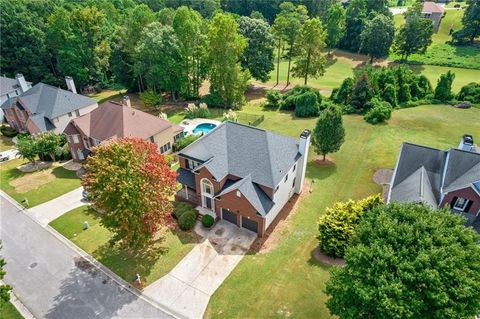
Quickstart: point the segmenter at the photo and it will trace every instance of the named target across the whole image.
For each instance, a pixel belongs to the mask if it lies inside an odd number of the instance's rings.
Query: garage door
[[[224,209],[222,209],[222,219],[224,219],[224,220],[234,224],[237,225],[237,214],[226,210]]]
[[[255,221],[247,218],[243,216],[242,217],[242,228],[243,228],[247,229],[256,233],[258,232],[258,223]]]

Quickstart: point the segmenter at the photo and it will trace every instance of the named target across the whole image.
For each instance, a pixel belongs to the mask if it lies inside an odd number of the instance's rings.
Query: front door
[[[203,207],[208,208],[206,209],[212,210],[213,208],[212,202],[212,198],[211,198],[207,196],[203,196]]]

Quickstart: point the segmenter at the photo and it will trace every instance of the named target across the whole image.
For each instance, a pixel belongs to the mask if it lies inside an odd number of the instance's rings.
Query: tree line
[[[80,88],[90,85],[115,87],[119,85],[132,91],[169,92],[174,100],[179,97],[187,99],[199,97],[201,84],[208,79],[210,83],[210,95],[206,97],[207,104],[237,108],[242,105],[247,81],[251,78],[266,82],[275,67],[273,59],[277,59],[276,82],[279,82],[279,61],[284,58],[287,62],[287,85],[292,77],[303,78],[306,85],[309,78],[323,75],[327,61],[323,52],[337,47],[367,54],[371,60],[386,56],[392,47],[406,59],[413,53],[424,52],[431,42],[433,29],[430,21],[421,18],[421,2],[415,3],[406,14],[406,23],[396,32],[387,1],[351,0],[345,10],[337,0],[295,0],[291,1],[215,0],[200,1],[186,0],[90,0],[81,2],[66,0],[1,0],[2,11],[0,26],[2,30],[0,72],[10,77],[21,71],[31,82],[42,82],[58,86],[63,85],[63,76],[72,75]],[[470,0],[466,11],[464,25],[464,29],[453,33],[460,43],[478,36],[475,13],[480,5]]]

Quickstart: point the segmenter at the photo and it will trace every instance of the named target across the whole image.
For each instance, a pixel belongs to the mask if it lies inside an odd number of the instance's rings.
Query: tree
[[[345,253],[346,248],[350,245],[352,237],[358,225],[363,214],[370,209],[383,203],[381,195],[374,195],[358,201],[350,200],[346,202],[336,202],[330,207],[326,208],[324,213],[319,219],[318,225],[319,235],[319,247],[326,255],[334,257],[343,257]]]
[[[275,41],[269,29],[270,29],[268,23],[263,20],[255,19],[247,17],[242,17],[238,19],[239,27],[239,33],[247,39],[247,46],[241,59],[241,64],[244,69],[248,69],[252,77],[265,83],[270,77],[270,72],[274,69],[273,58],[273,52],[275,45]]]
[[[382,14],[378,14],[371,20],[366,21],[365,26],[360,36],[361,40],[361,51],[367,54],[370,58],[370,63],[372,63],[375,58],[379,58],[387,56],[394,39],[395,32],[395,28],[393,20],[390,16],[386,16]]]
[[[460,44],[470,43],[473,44],[476,38],[480,36],[480,2],[476,0],[467,0],[467,7],[462,18],[462,29],[455,32],[452,35],[454,41]]]
[[[458,100],[463,101],[470,101],[468,102],[479,104],[480,102],[480,83],[478,83],[472,82],[462,87],[457,97]]]
[[[445,102],[449,101],[453,98],[452,87],[453,82],[455,78],[455,74],[450,71],[449,70],[446,74],[442,74],[439,79],[437,83],[437,85],[434,92],[434,98],[443,102]]]
[[[11,286],[2,284],[1,286],[0,284],[0,299],[4,301],[4,302],[8,302],[10,299],[10,292],[12,289],[12,287]],[[0,281],[3,280],[4,277],[6,273],[3,268],[6,264],[5,260],[2,258],[0,258]],[[2,249],[2,245],[0,240],[0,250]]]
[[[358,112],[362,112],[367,108],[367,104],[375,95],[369,76],[367,72],[363,72],[356,80],[353,88],[351,100],[351,104]]]
[[[17,149],[22,157],[28,160],[33,163],[34,163],[36,158],[39,154],[37,145],[35,141],[31,135],[27,135],[25,136],[19,136],[17,140],[17,146],[16,144]]]
[[[345,131],[343,125],[341,110],[335,106],[330,106],[321,112],[321,113],[315,127],[312,138],[312,143],[317,154],[323,155],[323,160],[325,160],[326,154],[338,151],[343,143],[345,138]]]
[[[344,37],[345,31],[345,11],[341,5],[336,3],[328,9],[323,20],[327,34],[326,40],[326,44],[329,49],[329,53],[330,55],[330,50],[337,46],[342,38]]]
[[[179,41],[180,54],[182,62],[181,67],[185,84],[182,88],[182,95],[187,98],[195,98],[199,96],[199,90],[202,82],[206,76],[205,53],[205,46],[206,38],[204,34],[202,17],[195,11],[184,6],[178,8],[173,21],[173,26],[176,35]]]
[[[308,91],[296,97],[295,116],[300,117],[307,117],[318,116],[320,110],[320,106],[321,100],[318,99],[318,95],[310,91]]]
[[[100,217],[100,223],[114,234],[110,244],[118,242],[129,248],[139,248],[143,247],[152,241],[154,236],[161,227],[169,224],[173,207],[171,197],[175,194],[176,186],[176,173],[171,170],[167,161],[163,155],[159,154],[157,145],[137,138],[124,138],[95,148],[94,155],[88,158],[85,167],[87,172],[81,184],[89,191],[89,197],[92,201],[91,210]]]
[[[480,236],[471,228],[464,227],[464,219],[446,209],[435,211],[428,206],[415,203],[394,203],[387,206],[379,206],[368,211],[364,214],[352,240],[352,244],[347,250],[345,256],[346,265],[342,268],[332,267],[330,278],[326,285],[326,291],[330,298],[327,302],[327,306],[332,314],[344,319],[355,318],[390,318],[394,319],[433,318],[472,318],[480,312],[480,300],[477,295],[480,290]]]
[[[348,77],[343,80],[341,85],[339,89],[337,90],[336,91],[334,95],[332,92],[332,99],[334,103],[345,105],[349,105],[351,102],[352,92],[353,94],[354,81],[355,80],[350,77]]]
[[[418,2],[409,8],[405,14],[405,24],[400,29],[394,41],[394,51],[401,55],[404,62],[412,53],[424,53],[428,47],[432,42],[433,26],[430,20],[422,18],[422,14],[423,2]]]
[[[287,75],[287,87],[290,83],[290,78],[291,62],[296,49],[297,39],[303,23],[308,17],[306,8],[302,5],[295,6],[292,2],[283,2],[280,6],[281,11],[276,18],[273,27],[277,35],[278,49],[280,55],[280,46],[282,42],[285,42],[287,46],[287,56],[288,60]],[[278,69],[277,70],[277,84],[278,82]],[[279,69],[279,63],[276,64]],[[279,58],[278,58],[277,62],[279,62]]]
[[[240,108],[244,102],[244,94],[249,76],[249,71],[242,71],[239,61],[247,45],[246,39],[238,33],[239,26],[232,15],[223,13],[217,13],[213,17],[209,27],[208,34],[207,56],[209,69],[210,87],[210,94],[226,108]]]
[[[186,80],[178,69],[181,69],[181,57],[178,39],[172,27],[162,25],[158,22],[154,22],[146,27],[142,33],[136,49],[137,55],[137,60],[134,67],[135,73],[147,87],[156,92],[167,91],[172,93],[172,97],[175,99],[178,92],[187,85]]]
[[[309,76],[316,78],[324,74],[325,70],[326,60],[322,52],[325,46],[325,39],[326,35],[323,29],[322,24],[319,18],[313,18],[305,21],[305,22],[302,26],[300,34],[298,38],[298,49],[296,53],[296,58],[292,72],[293,77],[304,77],[304,85],[307,85],[308,77]]]
[[[50,157],[51,160],[55,161],[58,155],[62,155],[62,148],[67,142],[65,135],[61,134],[57,134],[53,131],[44,132],[39,134],[35,136],[34,142],[36,145],[36,149],[38,154],[41,158]]]
[[[323,20],[326,21],[325,17],[328,13],[329,10],[334,6],[338,5],[338,1],[336,0],[317,0],[313,1],[304,1],[304,3],[308,10],[310,16],[313,17],[319,17]]]
[[[365,0],[351,0],[346,10],[346,18],[345,23],[346,26],[344,38],[343,38],[341,43],[342,47],[346,49],[351,51],[356,52],[360,49],[361,42],[361,38],[360,36],[363,30],[364,26],[367,16],[367,10]]]

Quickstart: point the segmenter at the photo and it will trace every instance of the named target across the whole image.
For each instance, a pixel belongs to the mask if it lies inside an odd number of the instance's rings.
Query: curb
[[[10,291],[10,302],[22,316],[23,318],[28,319],[35,319],[35,318],[28,308],[20,301],[13,291]],[[5,284],[1,279],[0,281],[1,285]]]
[[[4,198],[13,205],[19,209],[19,213],[22,213],[39,225],[68,247],[73,250],[83,258],[87,260],[97,269],[114,281],[122,288],[125,289],[154,307],[164,312],[168,315],[174,318],[183,319],[185,317],[166,306],[143,294],[137,289],[131,286],[130,284],[99,262],[93,257],[67,239],[53,228],[47,224],[46,226],[43,225],[37,220],[27,213],[29,210],[17,202],[2,190],[0,190],[0,196]]]

